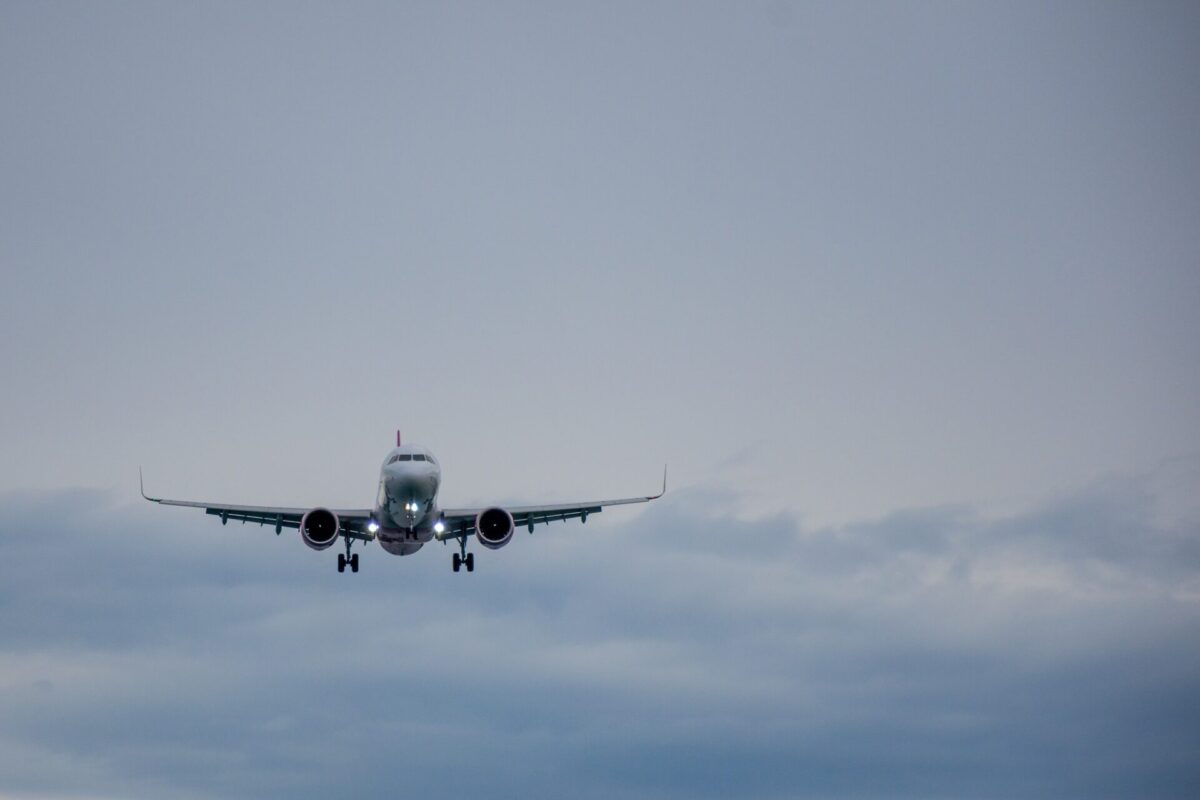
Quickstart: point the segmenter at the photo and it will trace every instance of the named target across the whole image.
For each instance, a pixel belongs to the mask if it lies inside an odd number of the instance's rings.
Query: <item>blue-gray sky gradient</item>
[[[0,6],[0,680],[0,796],[207,797],[391,794],[397,786],[439,797],[473,792],[645,796],[1194,796],[1196,792],[1200,389],[1200,9],[1189,3],[606,3],[577,9],[548,3],[8,3]],[[446,503],[568,500],[651,491],[667,458],[677,490],[659,508],[618,511],[481,556],[477,575],[451,576],[444,547],[402,561],[371,549],[356,580],[289,538],[133,504],[138,464],[158,494],[250,503],[367,505],[394,426],[440,455]],[[462,753],[462,741],[498,742],[498,750]]]
[[[683,481],[706,476],[739,443],[763,443],[765,467],[754,476],[760,502],[833,522],[908,506],[973,500],[1003,503],[1070,490],[1111,470],[1145,469],[1196,447],[1200,212],[1198,13],[1186,5],[967,5],[609,4],[589,10],[538,4],[7,4],[0,30],[0,90],[3,106],[0,356],[9,386],[0,483],[31,488],[97,484],[122,489],[141,460],[164,491],[277,502],[364,503],[391,426],[402,426],[444,457],[451,496],[624,493],[669,455]]]

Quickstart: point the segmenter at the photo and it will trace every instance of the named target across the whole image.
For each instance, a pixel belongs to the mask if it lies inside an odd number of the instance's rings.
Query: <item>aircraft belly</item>
[[[417,552],[426,543],[432,540],[434,535],[431,528],[417,529],[410,531],[406,529],[383,528],[376,533],[376,538],[382,547],[388,552],[395,555],[406,555]]]
[[[384,550],[391,554],[400,556],[413,554],[422,548],[424,542],[420,541],[406,540],[401,539],[397,540],[392,540],[378,539],[379,543]]]

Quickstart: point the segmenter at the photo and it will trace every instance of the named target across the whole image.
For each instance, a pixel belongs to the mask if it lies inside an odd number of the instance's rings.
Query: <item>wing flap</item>
[[[585,519],[588,515],[602,512],[602,505],[597,504],[589,505],[567,505],[548,507],[509,509],[516,528],[527,527],[532,533],[532,527],[538,524],[575,519]],[[439,534],[435,534],[435,538],[440,541],[472,535],[475,530],[475,520],[479,512],[485,509],[459,509],[445,511],[446,530]]]
[[[587,502],[515,507],[506,509],[513,517],[515,527],[527,527],[531,533],[534,525],[578,518],[585,522],[588,515],[602,512],[604,507],[648,502],[662,497],[666,491],[666,468],[664,467],[663,484],[659,494]],[[442,541],[468,536],[475,532],[475,519],[485,508],[444,509],[445,531],[434,535],[437,540]]]
[[[274,526],[278,534],[283,528],[294,529],[299,528],[303,513],[285,513],[283,509],[211,506],[204,506],[206,514],[219,517],[224,525],[230,521],[255,523],[261,526]],[[333,510],[338,516],[340,524],[339,534],[346,537],[363,541],[371,541],[376,537],[365,529],[367,518],[354,515],[343,516],[344,510]]]
[[[298,529],[302,518],[311,509],[305,508],[233,505],[196,501],[173,500],[147,496],[142,485],[141,492],[144,499],[158,504],[205,509],[205,514],[219,517],[223,524],[233,521],[273,526],[278,534],[283,528]],[[371,509],[331,509],[340,522],[339,536],[369,542],[376,537],[365,529],[372,515]]]

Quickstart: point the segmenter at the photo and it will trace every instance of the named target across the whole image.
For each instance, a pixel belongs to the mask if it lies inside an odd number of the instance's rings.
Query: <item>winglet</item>
[[[142,469],[139,465],[139,489],[141,494],[144,499],[153,502],[160,502],[160,498],[156,498],[147,496],[144,491],[144,482],[142,473]]]
[[[650,500],[661,498],[666,493],[667,487],[667,466],[665,463],[664,465],[663,482],[661,490],[659,494],[655,495],[649,497]]]

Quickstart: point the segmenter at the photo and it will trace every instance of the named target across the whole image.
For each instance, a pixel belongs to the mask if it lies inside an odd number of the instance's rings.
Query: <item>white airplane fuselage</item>
[[[415,552],[433,538],[435,525],[440,515],[436,501],[441,479],[440,466],[428,450],[415,445],[404,445],[392,449],[385,458],[380,471],[379,489],[374,508],[374,521],[379,527],[375,534],[382,547],[390,553],[397,555],[407,555]]]

